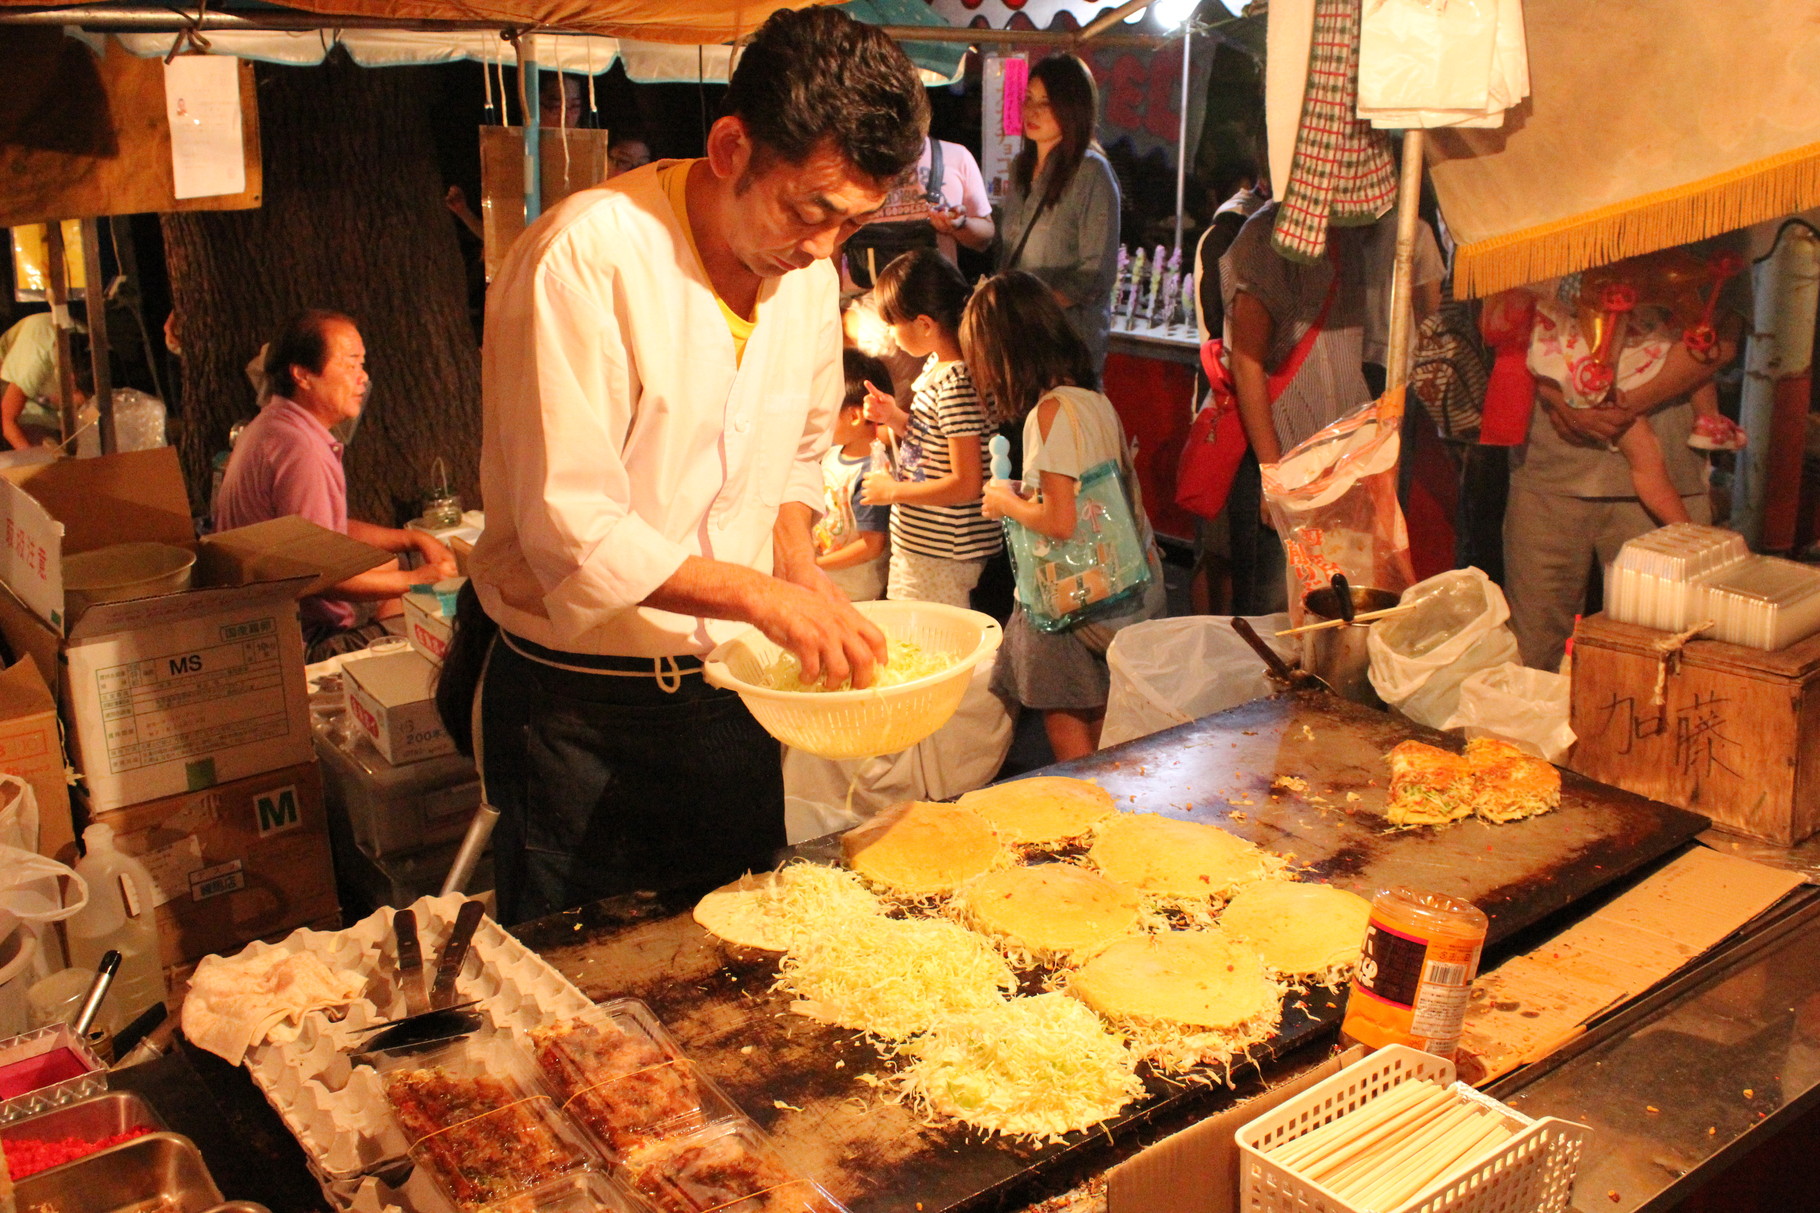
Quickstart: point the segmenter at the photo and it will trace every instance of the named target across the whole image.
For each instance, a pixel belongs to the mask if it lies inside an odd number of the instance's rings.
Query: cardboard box
[[[401,765],[456,752],[436,710],[435,691],[436,666],[416,652],[409,651],[364,657],[346,662],[343,667],[350,715],[389,763]]]
[[[440,601],[434,593],[414,591],[403,596],[406,637],[412,648],[433,664],[440,666],[446,657],[452,634],[452,623],[442,615]]]
[[[1595,616],[1579,623],[1574,647],[1571,725],[1578,739],[1569,766],[1590,778],[1708,816],[1716,828],[1788,847],[1820,831],[1820,634],[1774,652],[1706,640],[1691,640],[1672,658],[1656,646],[1666,633]]]
[[[335,915],[338,908],[327,821],[317,767],[313,761],[215,787],[96,814],[116,830],[120,848],[142,860],[153,875],[162,960],[168,968],[213,953],[230,953],[249,942]]]
[[[23,659],[0,673],[0,770],[25,780],[35,792],[39,816],[39,852],[51,857],[74,839],[66,765],[55,702],[49,687],[31,660]]]
[[[189,518],[187,495],[174,451],[162,449],[71,461],[0,472],[0,582],[0,633],[56,686],[72,754],[93,811],[101,812],[240,779],[311,759],[302,641],[294,600],[385,562],[387,554],[292,516],[196,541]],[[92,605],[71,617],[62,590],[62,557],[123,542],[148,540],[189,547],[198,553],[193,586],[188,592]]]

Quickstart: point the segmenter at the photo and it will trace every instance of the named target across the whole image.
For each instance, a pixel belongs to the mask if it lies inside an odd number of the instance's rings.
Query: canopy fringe
[[[1455,297],[1478,297],[1724,233],[1820,205],[1820,143],[1814,143],[1681,186],[1652,193],[1538,226],[1457,246],[1453,268]]]

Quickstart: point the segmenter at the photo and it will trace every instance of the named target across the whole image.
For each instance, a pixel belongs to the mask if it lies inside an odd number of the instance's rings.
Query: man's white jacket
[[[843,392],[837,275],[826,260],[764,283],[744,358],[737,364],[729,325],[658,177],[664,161],[567,198],[519,237],[489,291],[482,373],[484,429],[480,476],[487,524],[469,563],[479,600],[499,626],[541,645],[570,652],[627,656],[699,655],[741,627],[637,606],[693,554],[770,572],[772,527],[782,502],[801,502],[817,513],[823,505],[821,460]]]

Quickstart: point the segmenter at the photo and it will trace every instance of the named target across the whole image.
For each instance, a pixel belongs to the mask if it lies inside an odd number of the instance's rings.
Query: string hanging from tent
[[[592,65],[592,36],[584,40],[586,56],[588,107],[592,122],[598,129],[599,119],[596,98],[596,83]]]
[[[493,95],[493,84],[489,57],[483,53],[482,61],[484,98],[484,111],[488,120],[487,124],[491,126],[495,113],[495,107]]]

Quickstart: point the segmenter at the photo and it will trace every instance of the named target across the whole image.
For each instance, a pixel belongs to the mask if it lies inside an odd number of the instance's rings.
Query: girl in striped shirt
[[[880,316],[891,326],[896,343],[908,354],[928,359],[916,382],[910,411],[898,409],[890,396],[869,386],[866,417],[888,427],[899,437],[896,475],[875,470],[864,480],[864,504],[893,505],[887,599],[941,602],[965,608],[987,560],[1002,548],[1002,528],[979,511],[985,468],[984,437],[992,427],[961,355],[957,331],[970,291],[958,268],[933,250],[916,250],[894,259],[877,277],[873,296]]]

